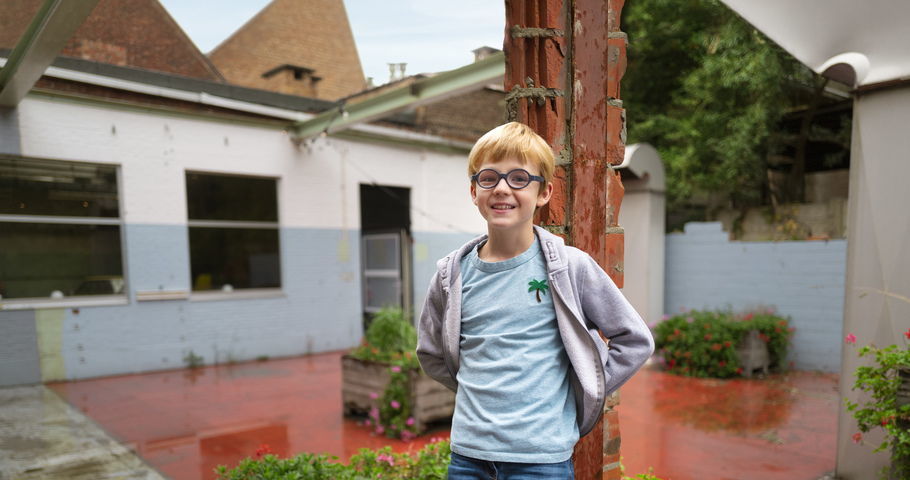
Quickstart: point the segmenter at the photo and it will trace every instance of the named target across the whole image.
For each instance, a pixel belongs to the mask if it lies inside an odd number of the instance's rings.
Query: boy
[[[575,477],[571,457],[576,441],[591,430],[602,413],[605,398],[627,380],[650,357],[654,347],[649,329],[601,268],[584,252],[565,245],[562,239],[532,224],[535,209],[548,203],[553,191],[554,156],[547,143],[527,126],[514,122],[495,128],[479,139],[469,154],[470,193],[474,203],[487,223],[488,234],[474,239],[438,262],[418,325],[418,358],[425,372],[457,393],[451,431],[452,457],[448,472],[448,479],[571,479]],[[609,350],[598,334],[598,330],[611,340]]]

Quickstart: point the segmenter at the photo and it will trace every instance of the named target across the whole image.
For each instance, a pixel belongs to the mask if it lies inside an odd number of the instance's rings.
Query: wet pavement
[[[21,459],[27,449],[9,447],[18,442],[51,464],[66,460],[62,445],[77,446],[83,438],[97,439],[77,448],[94,454],[98,464],[110,463],[111,471],[126,472],[120,477],[105,473],[82,478],[155,478],[129,450],[166,477],[181,480],[211,479],[214,466],[233,463],[253,454],[262,443],[283,457],[304,451],[329,454],[345,459],[362,447],[375,448],[391,444],[396,451],[418,450],[432,437],[448,437],[444,426],[408,443],[377,436],[353,420],[341,418],[341,351],[296,358],[58,383],[47,386],[76,408],[66,406],[50,391],[35,386],[0,390],[0,478],[74,478],[68,475],[15,476],[7,468],[8,459],[15,458],[17,467],[40,462]],[[837,375],[797,372],[756,380],[709,380],[678,377],[647,367],[623,387],[620,414],[623,462],[628,475],[652,471],[666,480],[816,480],[835,467]],[[10,411],[6,395],[20,388],[36,389],[30,400],[37,404],[56,399],[57,407],[28,407],[37,413],[25,423]],[[9,436],[9,432],[30,424],[39,429],[59,430],[39,441]],[[62,410],[69,424],[41,416],[60,417]],[[137,469],[119,465],[131,457]],[[82,412],[103,428],[83,418]],[[8,421],[14,430],[3,430]]]
[[[213,469],[218,465],[235,465],[239,460],[253,455],[260,445],[267,444],[272,452],[283,457],[302,452],[325,453],[346,460],[360,448],[379,448],[388,444],[400,452],[420,450],[432,437],[448,437],[448,430],[432,431],[409,443],[374,435],[357,421],[342,418],[341,383],[341,351],[287,359],[103,378],[48,385],[77,408],[100,424],[114,437],[129,445],[145,460],[163,474],[175,480],[200,480],[214,478]]]
[[[836,459],[836,428],[839,402],[837,375],[812,372],[794,372],[772,375],[763,379],[736,379],[732,380],[696,379],[667,374],[653,367],[646,367],[622,387],[619,409],[623,463],[628,474],[653,471],[655,475],[668,480],[815,480],[834,470]]]
[[[163,480],[161,476],[149,467],[125,446],[114,440],[88,418],[68,405],[52,391],[41,385],[0,388],[0,479],[57,479],[84,480],[109,479],[138,480]]]

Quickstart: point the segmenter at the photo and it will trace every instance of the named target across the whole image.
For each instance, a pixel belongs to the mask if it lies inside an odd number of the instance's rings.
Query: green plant
[[[412,414],[412,408],[410,396],[410,376],[418,371],[419,364],[414,353],[416,349],[416,331],[404,313],[400,308],[384,308],[375,315],[366,333],[363,344],[351,352],[351,356],[362,360],[388,364],[390,373],[390,381],[381,395],[377,392],[372,395],[379,400],[379,406],[370,411],[369,418],[365,423],[373,428],[375,433],[406,440],[413,438],[416,434],[416,421]]]
[[[417,368],[419,365],[413,353],[416,349],[417,337],[416,330],[401,308],[386,307],[375,314],[365,334],[364,340],[360,346],[351,352],[351,356],[363,360],[398,365],[405,368]]]
[[[761,339],[767,343],[771,367],[780,370],[784,368],[790,340],[794,331],[789,325],[789,319],[776,315],[772,308],[738,315],[728,311],[690,311],[666,318],[654,328],[656,347],[663,357],[667,369],[672,373],[690,376],[725,378],[740,375],[742,371],[736,349],[743,336],[750,330],[758,330]]]
[[[892,452],[892,464],[881,471],[881,478],[887,478],[889,473],[897,476],[892,478],[910,478],[910,417],[910,405],[898,405],[898,392],[902,382],[900,371],[910,371],[910,349],[892,344],[881,348],[871,345],[862,346],[858,351],[859,357],[871,356],[874,360],[872,365],[859,366],[855,373],[856,379],[852,389],[866,393],[868,397],[857,402],[845,400],[847,408],[853,415],[861,432],[853,435],[854,442],[861,443],[863,439],[862,433],[881,428],[886,437],[873,451],[878,452],[890,447]],[[847,343],[855,344],[856,337],[850,333],[845,339]],[[904,335],[910,339],[910,329]]]
[[[215,469],[218,480],[285,479],[308,480],[363,480],[380,478],[388,480],[445,480],[451,453],[449,440],[434,440],[414,455],[392,452],[391,447],[386,447],[377,450],[363,449],[351,457],[347,465],[337,462],[337,457],[302,453],[292,458],[282,459],[270,453],[267,445],[260,446],[254,458],[243,459],[236,467],[230,469],[222,465]]]
[[[195,369],[200,367],[204,365],[204,358],[201,356],[195,354],[193,350],[189,350],[183,358],[184,363],[186,364],[188,369]]]

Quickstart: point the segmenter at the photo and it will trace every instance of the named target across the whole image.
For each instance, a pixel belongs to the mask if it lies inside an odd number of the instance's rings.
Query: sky
[[[376,85],[387,82],[389,78],[388,63],[407,63],[406,74],[445,71],[473,62],[473,49],[483,46],[502,48],[504,25],[504,1],[497,0],[344,0],[365,76],[373,78]],[[208,53],[268,4],[270,0],[220,0],[214,10],[210,1],[196,0],[159,0],[204,54]]]

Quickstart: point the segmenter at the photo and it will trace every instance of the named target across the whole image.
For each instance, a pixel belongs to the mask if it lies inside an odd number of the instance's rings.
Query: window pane
[[[365,268],[369,270],[399,270],[399,236],[395,235],[384,235],[380,236],[364,236],[365,250]]]
[[[228,284],[235,289],[252,288],[280,288],[279,233],[277,229],[206,228],[192,226],[189,230],[190,238],[190,253],[193,290],[208,290],[221,289]]]
[[[55,290],[67,296],[123,293],[124,289],[119,226],[10,223],[0,223],[0,294],[4,299],[38,297],[49,297]]]
[[[119,217],[117,190],[116,167],[70,162],[30,159],[20,159],[0,157],[0,214],[43,215],[91,217]]]
[[[271,179],[192,173],[187,173],[187,182],[188,219],[194,220],[270,221],[278,221],[276,181]]]
[[[396,278],[372,277],[366,277],[366,306],[370,309],[377,309],[389,306],[401,306],[400,280]]]

